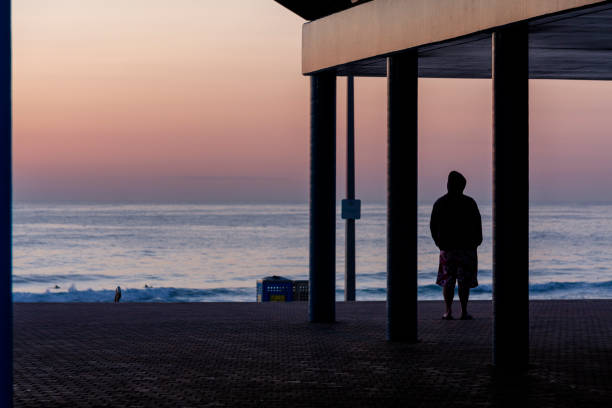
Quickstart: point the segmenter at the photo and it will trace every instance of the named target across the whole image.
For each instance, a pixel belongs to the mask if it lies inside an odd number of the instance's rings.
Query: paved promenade
[[[338,303],[336,324],[307,324],[307,303],[275,304],[220,303],[164,304],[15,304],[15,406],[20,407],[78,407],[83,406],[142,407],[437,407],[536,406],[541,407],[612,406],[612,301],[581,300],[577,301],[531,301],[531,369],[527,376],[512,380],[496,378],[490,369],[491,341],[491,303],[486,301],[473,302],[471,311],[476,321],[442,321],[442,302],[420,302],[419,321],[421,343],[415,344],[396,344],[385,341],[385,303],[379,302]]]

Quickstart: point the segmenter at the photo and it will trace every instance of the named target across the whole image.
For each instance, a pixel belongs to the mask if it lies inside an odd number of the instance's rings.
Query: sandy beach
[[[609,406],[612,401],[612,300],[556,300],[531,302],[531,367],[528,376],[512,381],[496,379],[490,366],[491,346],[491,302],[473,301],[471,312],[476,319],[472,321],[441,321],[442,303],[435,301],[419,302],[420,343],[416,344],[396,344],[385,341],[385,302],[337,303],[337,324],[308,324],[306,303],[268,304],[238,303],[140,304],[15,304],[14,363],[15,407],[94,406],[153,406],[157,407],[240,406],[308,407],[330,405],[339,407],[480,406],[512,406],[518,403],[544,407],[575,406]]]

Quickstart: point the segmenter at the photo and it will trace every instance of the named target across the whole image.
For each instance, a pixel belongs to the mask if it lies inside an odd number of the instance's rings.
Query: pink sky
[[[13,4],[14,78],[14,170],[16,200],[192,201],[205,202],[307,202],[308,195],[309,153],[309,79],[300,75],[300,36],[303,20],[270,0],[208,2],[196,0],[87,0],[22,0]],[[532,81],[530,86],[531,124],[531,199],[538,201],[612,201],[612,114],[612,82]],[[491,200],[491,84],[489,80],[426,80],[420,80],[419,112],[420,126],[419,146],[420,198],[425,203],[444,193],[446,173],[454,168],[468,177],[467,193],[484,203]],[[386,82],[383,78],[356,79],[356,122],[357,196],[367,201],[384,201],[386,188]],[[338,198],[344,196],[345,78],[338,79]]]

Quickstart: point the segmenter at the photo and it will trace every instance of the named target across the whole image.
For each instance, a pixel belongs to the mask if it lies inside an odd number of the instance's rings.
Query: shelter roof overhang
[[[386,76],[386,57],[406,49],[417,48],[419,53],[419,76],[443,78],[491,78],[491,32],[498,27],[524,21],[529,23],[530,78],[612,80],[612,1],[570,0],[375,0],[303,25],[302,72],[307,75],[326,70],[333,70],[339,75],[372,76]]]

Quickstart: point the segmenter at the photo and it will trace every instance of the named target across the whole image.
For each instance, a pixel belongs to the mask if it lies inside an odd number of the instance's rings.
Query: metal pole
[[[418,103],[418,56],[415,49],[388,57],[388,197],[387,220],[387,305],[388,322],[387,331],[389,341],[417,342],[417,179]]]
[[[347,199],[351,200],[355,200],[355,189],[354,128],[354,80],[353,76],[347,76],[347,148],[346,189]],[[345,301],[355,301],[356,280],[355,273],[355,218],[346,218],[346,225],[345,260]]]
[[[493,35],[493,231],[493,364],[503,371],[520,371],[527,368],[529,357],[529,264],[528,222],[529,218],[529,119],[528,96],[528,28],[525,23],[498,29]]]
[[[311,161],[310,212],[310,260],[309,275],[310,283],[309,306],[309,318],[311,322],[335,322],[335,222],[336,209],[335,205],[336,183],[336,79],[335,73],[322,73],[311,76]]]
[[[12,121],[12,97],[11,72],[12,68],[11,35],[11,1],[4,1],[0,7],[0,55],[2,55],[0,66],[0,204],[0,354],[0,407],[12,407],[13,386],[12,381],[13,368],[12,361],[13,356],[12,343],[12,248],[12,159],[11,155]]]

